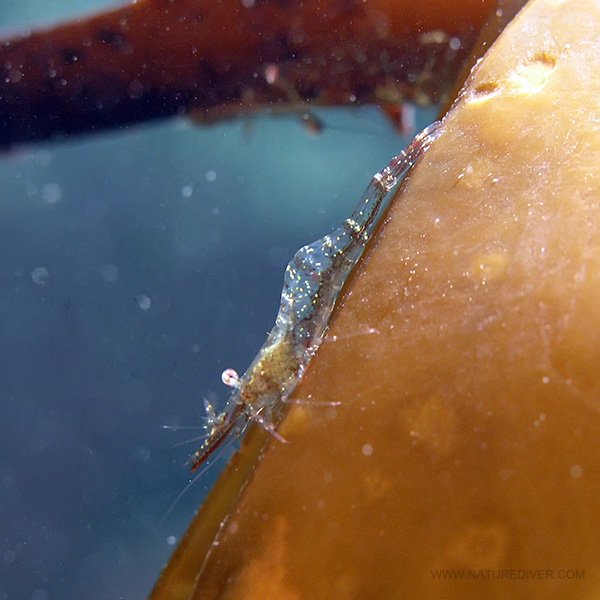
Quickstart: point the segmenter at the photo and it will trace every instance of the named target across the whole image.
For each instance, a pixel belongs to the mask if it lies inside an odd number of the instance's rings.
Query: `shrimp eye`
[[[237,372],[232,368],[228,368],[222,372],[221,378],[223,383],[228,386],[234,388],[239,388],[239,376]]]

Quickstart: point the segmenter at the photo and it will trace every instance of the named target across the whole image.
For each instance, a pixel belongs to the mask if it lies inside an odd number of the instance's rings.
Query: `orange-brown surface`
[[[452,85],[495,0],[463,0],[415,2],[408,0],[306,0],[298,3],[285,0],[173,0],[142,0],[123,8],[0,43],[0,146],[57,135],[109,128],[195,109],[198,120],[210,120],[274,106],[283,108],[311,104],[398,103],[405,99],[438,100]]]
[[[341,402],[342,406],[292,405],[279,431],[290,443],[270,439],[251,479],[225,522],[207,559],[198,552],[196,567],[203,565],[193,599],[419,599],[444,598],[579,599],[596,597],[600,587],[600,369],[600,310],[600,184],[598,112],[600,9],[592,0],[534,0],[512,23],[478,67],[461,98],[445,120],[446,131],[417,166],[404,193],[396,199],[373,247],[353,278],[328,334],[295,395],[308,401]],[[191,533],[210,524],[210,514],[225,497],[226,474]],[[188,597],[171,595],[163,580],[153,598]],[[461,569],[449,580],[434,573],[439,569]]]

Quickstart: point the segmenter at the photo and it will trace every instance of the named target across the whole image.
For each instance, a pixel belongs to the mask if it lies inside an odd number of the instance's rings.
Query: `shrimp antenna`
[[[196,471],[193,477],[180,492],[174,500],[160,521],[157,527],[160,530],[171,513],[185,495],[198,479],[202,477],[212,466],[218,462],[220,458],[224,455],[226,451],[236,440],[238,436],[230,436],[223,439],[217,448],[211,451],[210,456],[203,463],[199,463]]]

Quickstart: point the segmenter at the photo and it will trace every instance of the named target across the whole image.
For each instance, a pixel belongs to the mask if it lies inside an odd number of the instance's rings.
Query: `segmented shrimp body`
[[[322,340],[338,296],[349,274],[360,258],[372,234],[384,200],[390,191],[407,173],[441,132],[440,122],[435,122],[419,134],[407,148],[392,160],[388,166],[374,176],[353,214],[331,233],[299,250],[286,267],[279,311],[273,328],[250,366],[241,378],[228,375],[227,381],[234,389],[224,411],[209,420],[207,437],[200,448],[191,458],[191,466],[194,471],[213,454],[231,434],[241,434],[251,420],[255,420],[281,440],[274,429],[286,400],[295,387]]]
[[[196,470],[215,452],[232,433],[241,434],[250,420],[256,420],[269,431],[278,437],[274,429],[274,425],[286,399],[301,376],[304,368],[294,355],[292,339],[288,332],[283,332],[274,327],[263,346],[250,366],[241,378],[230,385],[235,387],[224,411],[217,416],[209,426],[209,432],[201,447],[191,458],[191,469]]]

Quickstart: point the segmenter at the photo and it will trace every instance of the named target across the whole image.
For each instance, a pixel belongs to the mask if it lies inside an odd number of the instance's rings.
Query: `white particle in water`
[[[8,78],[11,83],[17,83],[20,81],[23,76],[21,72],[17,69],[11,69],[8,74]]]
[[[109,264],[102,267],[101,271],[101,275],[103,279],[107,282],[111,282],[112,283],[117,281],[119,274],[118,269],[114,264]]]
[[[575,464],[571,467],[570,471],[570,475],[574,478],[580,478],[583,474],[583,468],[581,465]]]
[[[146,295],[143,295],[138,298],[138,305],[142,310],[146,311],[150,309],[151,307],[152,302],[150,298]]]
[[[184,198],[188,198],[192,196],[193,192],[193,187],[190,185],[186,185],[182,188],[181,193]]]
[[[271,85],[275,83],[278,77],[279,69],[276,65],[270,64],[265,67],[264,74],[265,79],[267,83]]]
[[[369,444],[365,444],[364,446],[363,444],[362,451],[363,455],[367,456],[371,456],[373,452],[373,446]]]
[[[211,229],[207,234],[207,238],[209,242],[213,243],[217,243],[221,241],[222,237],[221,231],[218,229]]]
[[[31,273],[31,277],[33,282],[37,285],[42,286],[46,285],[49,279],[49,274],[48,270],[44,267],[40,266],[35,268]]]
[[[216,180],[217,179],[217,175],[215,171],[211,170],[208,170],[210,171],[207,171],[205,176],[206,176],[207,181],[212,182]]]
[[[167,544],[172,546],[176,544],[176,540],[177,541],[175,536],[172,535],[167,537]]]
[[[460,39],[456,37],[452,37],[449,42],[449,45],[452,50],[457,51],[461,48],[461,41]]]
[[[49,204],[54,204],[61,200],[62,196],[62,189],[60,185],[56,183],[46,183],[42,189],[42,197],[43,201]]]
[[[147,462],[150,458],[150,450],[145,446],[140,446],[135,449],[134,454],[135,458],[139,461],[142,462]]]
[[[338,412],[336,408],[334,407],[328,407],[325,411],[325,412],[324,416],[329,420],[334,420],[337,416]]]

